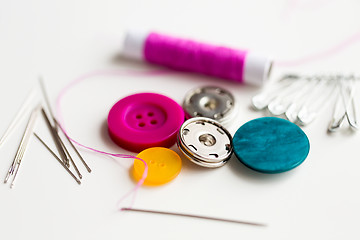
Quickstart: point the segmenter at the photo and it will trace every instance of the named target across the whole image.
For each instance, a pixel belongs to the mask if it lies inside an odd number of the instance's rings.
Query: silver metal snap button
[[[219,87],[211,86],[207,86],[194,89],[187,93],[183,103],[183,107],[188,117],[205,117],[213,119],[225,125],[236,116],[237,112],[235,109],[235,99],[233,95],[228,91]]]
[[[230,158],[233,152],[232,142],[232,138],[229,132],[219,123],[213,119],[201,117],[195,117],[197,118],[192,118],[184,122],[179,131],[177,142],[179,148],[186,157],[191,161],[203,167],[214,168],[223,166]]]

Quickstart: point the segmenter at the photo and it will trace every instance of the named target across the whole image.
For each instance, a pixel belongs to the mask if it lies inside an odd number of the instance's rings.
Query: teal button
[[[288,171],[300,165],[306,158],[309,152],[310,146],[309,141],[305,133],[295,124],[283,119],[272,117],[263,117],[248,122],[239,128],[235,134],[233,140],[234,153],[243,164],[252,169],[264,173],[279,173]]]

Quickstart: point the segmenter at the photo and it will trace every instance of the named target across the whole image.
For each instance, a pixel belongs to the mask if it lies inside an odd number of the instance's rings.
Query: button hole
[[[141,113],[140,115],[139,113],[137,116],[136,114],[136,119],[141,119],[142,117]]]
[[[150,123],[154,125],[157,124],[157,120],[151,120],[151,122]]]
[[[148,112],[148,116],[151,116],[149,117],[154,116],[154,113],[152,112]]]
[[[140,127],[144,127],[146,125],[144,124],[146,123],[143,122],[139,123],[138,127],[139,126]]]

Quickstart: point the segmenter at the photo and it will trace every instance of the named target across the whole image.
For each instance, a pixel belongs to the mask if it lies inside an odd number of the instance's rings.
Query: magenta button
[[[116,144],[123,148],[134,152],[138,152],[151,147],[171,147],[176,141],[176,135],[184,120],[184,112],[181,106],[171,99],[163,95],[152,93],[139,93],[123,98],[114,105],[110,111],[108,117],[108,130],[111,138]]]

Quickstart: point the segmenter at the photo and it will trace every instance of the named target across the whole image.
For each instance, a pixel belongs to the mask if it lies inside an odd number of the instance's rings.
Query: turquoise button
[[[234,153],[243,164],[252,169],[264,173],[279,173],[291,170],[301,164],[306,158],[309,152],[310,146],[309,141],[305,133],[295,124],[283,119],[272,117],[263,117],[248,122],[239,128],[235,134],[233,140]]]

